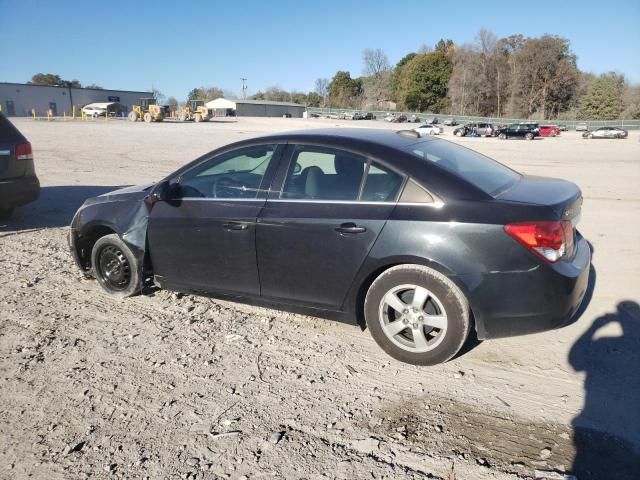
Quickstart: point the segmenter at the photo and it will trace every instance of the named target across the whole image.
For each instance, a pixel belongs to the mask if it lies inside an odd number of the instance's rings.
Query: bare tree
[[[315,93],[316,93],[323,98],[323,104],[324,104],[329,91],[330,80],[327,78],[318,78],[315,82]]]
[[[374,77],[384,72],[388,72],[390,70],[390,66],[388,58],[381,48],[375,49],[365,49],[363,52],[363,60],[364,66],[363,71],[363,75],[369,77]]]

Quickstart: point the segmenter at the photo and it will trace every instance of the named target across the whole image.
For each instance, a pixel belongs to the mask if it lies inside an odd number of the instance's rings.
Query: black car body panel
[[[534,138],[540,136],[539,125],[536,123],[524,123],[520,124],[514,124],[499,128],[493,133],[497,136],[503,136],[503,138],[524,138],[528,136],[528,135]]]
[[[0,113],[0,209],[11,209],[34,201],[38,198],[40,190],[40,184],[35,172],[33,159],[18,159],[16,153],[16,145],[28,144],[28,141],[10,121]]]
[[[153,186],[131,187],[87,200],[71,224],[70,243],[76,261],[84,271],[90,270],[90,247],[105,229],[119,234],[162,287],[192,293],[244,299],[253,303],[287,306],[325,316],[359,322],[362,312],[362,301],[372,280],[390,266],[408,263],[426,265],[448,276],[468,298],[479,339],[542,331],[562,325],[577,310],[584,295],[589,274],[590,248],[577,231],[574,250],[557,263],[546,263],[506,234],[505,224],[530,220],[578,220],[582,198],[578,187],[567,181],[519,175],[501,191],[490,194],[452,171],[412,154],[413,146],[427,142],[446,142],[438,139],[420,139],[372,129],[333,129],[292,132],[247,140],[223,147],[191,162]],[[364,156],[381,167],[393,170],[401,183],[398,195],[383,201],[357,201],[289,199],[282,196],[286,177],[294,166],[293,150],[298,147],[327,147]],[[195,198],[158,200],[155,193],[164,185],[178,184],[184,175],[213,158],[236,150],[266,144],[276,145],[275,152],[254,198],[223,199]],[[424,202],[404,194],[413,183],[425,190]]]

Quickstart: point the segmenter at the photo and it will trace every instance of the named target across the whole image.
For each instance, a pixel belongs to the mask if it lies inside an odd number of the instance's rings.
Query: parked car
[[[628,134],[628,131],[618,127],[601,127],[593,131],[587,131],[582,134],[582,137],[591,139],[596,138],[614,138],[618,139],[627,138]]]
[[[460,137],[469,135],[484,136],[491,136],[494,131],[493,124],[488,123],[479,122],[481,123],[469,123],[461,127],[454,129],[453,134]]]
[[[535,137],[540,136],[540,129],[537,123],[520,123],[518,124],[512,124],[496,131],[496,135],[501,139],[516,138],[523,138],[529,140],[533,140]]]
[[[560,131],[568,131],[568,128],[566,124],[559,124],[558,127]]]
[[[440,123],[437,117],[431,117],[426,119],[425,119],[424,123],[429,124],[435,125]]]
[[[458,125],[458,122],[453,118],[448,118],[443,122],[445,126],[454,126]]]
[[[421,120],[417,115],[413,114],[408,118],[408,122],[413,123],[420,123]]]
[[[578,123],[575,128],[576,131],[587,131],[589,130],[587,124],[585,123]]]
[[[0,112],[0,218],[6,218],[10,217],[15,208],[33,202],[38,198],[40,191],[40,184],[35,172],[32,146],[22,133]]]
[[[376,118],[376,117],[373,113],[369,112],[367,112],[362,116],[362,120],[375,120]]]
[[[394,122],[396,115],[392,113],[389,113],[384,117],[384,121],[389,122]]]
[[[390,121],[393,123],[403,123],[408,121],[407,115],[401,114],[400,115],[393,116],[395,117]]]
[[[423,124],[418,127],[412,130],[418,133],[420,137],[435,135],[442,133],[442,128],[436,125],[427,124]]]
[[[96,104],[89,104],[81,108],[83,113],[87,116],[95,118],[102,116],[106,116],[108,111],[107,107],[101,104],[100,105]]]
[[[127,188],[87,200],[72,219],[69,240],[73,257],[84,274],[93,273],[105,292],[121,298],[139,293],[146,278],[165,289],[272,305],[366,324],[375,341],[392,357],[412,364],[429,365],[447,361],[459,351],[472,329],[483,339],[542,331],[563,326],[579,307],[587,287],[590,263],[590,247],[574,226],[580,217],[582,198],[580,188],[568,181],[525,176],[467,148],[432,137],[419,139],[416,132],[361,129],[329,129],[276,134],[238,142],[213,151],[178,169],[156,184]]]
[[[540,136],[547,137],[547,136],[554,137],[558,135],[560,135],[560,128],[556,125],[540,125],[539,130]]]
[[[361,116],[360,112],[348,112],[344,114],[344,119],[353,120],[358,120],[362,119],[362,114]]]

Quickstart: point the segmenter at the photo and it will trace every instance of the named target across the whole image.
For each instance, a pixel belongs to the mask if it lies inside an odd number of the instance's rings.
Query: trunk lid
[[[582,194],[580,188],[573,183],[565,180],[534,176],[523,175],[520,179],[507,190],[494,197],[500,201],[514,203],[549,207],[555,212],[559,220],[571,220],[575,227],[580,217],[582,202]]]
[[[15,145],[28,142],[25,138],[6,117],[0,114],[0,179],[8,179],[20,177],[25,175],[27,161],[18,161],[15,157]]]

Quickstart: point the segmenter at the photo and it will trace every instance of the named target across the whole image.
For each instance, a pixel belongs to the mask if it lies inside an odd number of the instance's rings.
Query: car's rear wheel
[[[137,294],[140,289],[139,263],[129,248],[117,234],[111,234],[100,238],[94,245],[91,258],[94,274],[101,287],[108,293],[114,296],[125,298]]]
[[[504,133],[500,133],[499,136],[499,138],[503,140],[507,139],[507,135]]]
[[[532,133],[527,133],[525,136],[526,139],[529,140],[533,140],[534,136]]]
[[[0,219],[8,219],[13,213],[14,209],[12,208],[0,208]]]
[[[455,134],[456,136],[460,137],[464,136],[463,135],[462,131],[456,131]]]
[[[418,265],[399,265],[383,272],[372,284],[366,296],[364,309],[366,322],[373,338],[384,351],[397,360],[416,365],[432,365],[445,362],[453,357],[460,349],[466,340],[470,330],[470,317],[468,303],[463,294],[452,281],[437,271]]]

